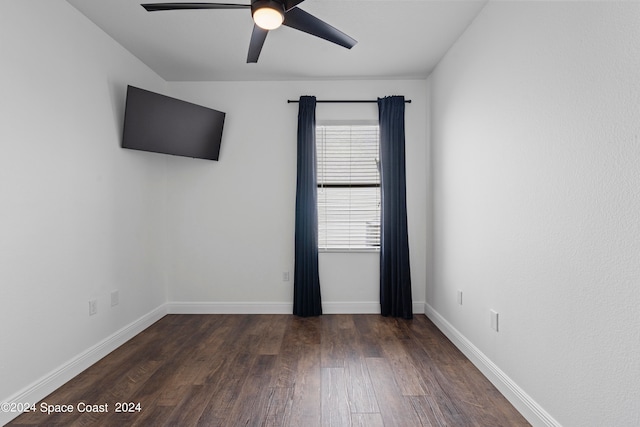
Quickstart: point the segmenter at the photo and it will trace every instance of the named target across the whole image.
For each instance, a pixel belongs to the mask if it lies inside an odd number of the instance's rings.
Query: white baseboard
[[[168,314],[288,314],[292,313],[293,307],[292,303],[234,302],[169,302],[167,305]]]
[[[491,382],[530,423],[534,426],[561,427],[561,424],[557,421],[548,413],[483,353],[471,342],[430,305],[425,303],[425,314],[454,344]]]
[[[323,302],[322,306],[323,310],[323,314],[380,314],[380,302]]]
[[[376,302],[323,302],[323,314],[380,314],[381,311],[379,302],[375,301]],[[412,309],[414,314],[424,314],[425,302],[413,302]]]
[[[15,403],[36,403],[117,348],[147,328],[167,314],[165,305],[162,305],[126,326],[111,335],[44,376],[22,390],[6,399],[2,402]],[[19,415],[19,413],[12,413],[0,412],[0,425],[4,425]]]
[[[275,303],[253,302],[171,302],[167,304],[167,314],[291,314],[293,310],[293,304],[285,302]],[[323,314],[380,314],[380,306],[379,302],[322,302]],[[419,314],[424,313],[425,302],[414,302],[413,307],[414,313]]]

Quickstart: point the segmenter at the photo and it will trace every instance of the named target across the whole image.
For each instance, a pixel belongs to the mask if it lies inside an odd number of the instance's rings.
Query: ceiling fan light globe
[[[252,16],[256,25],[266,30],[272,30],[281,26],[284,20],[284,7],[282,3],[270,0],[272,1],[255,1],[252,5]]]

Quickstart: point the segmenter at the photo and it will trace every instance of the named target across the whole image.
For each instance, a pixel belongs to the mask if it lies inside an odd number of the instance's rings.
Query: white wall
[[[169,302],[196,302],[202,311],[208,302],[219,309],[220,303],[239,305],[257,303],[262,307],[273,305],[275,311],[287,310],[292,301],[293,281],[283,283],[282,272],[290,271],[293,278],[294,209],[295,204],[297,104],[288,104],[286,99],[297,99],[301,95],[314,95],[319,99],[375,99],[380,96],[400,94],[413,101],[406,107],[406,120],[409,228],[414,301],[424,303],[426,278],[426,139],[426,81],[240,82],[198,83],[168,83],[168,89],[174,96],[227,112],[219,163],[175,157],[168,160],[167,197],[169,232],[169,259],[168,264]],[[378,254],[349,254],[321,253],[320,258],[320,281],[325,312],[337,310],[379,310],[378,283]],[[347,119],[377,120],[377,104],[318,104],[317,120]]]
[[[431,80],[432,100],[432,156],[434,199],[434,277],[427,290],[427,301],[435,318],[443,319],[490,359],[503,372],[563,426],[640,426],[640,226],[640,2],[490,2],[433,73]],[[500,331],[496,333],[489,326],[489,308],[500,312]],[[464,290],[464,305],[456,305],[456,290]]]
[[[126,83],[136,84],[160,91],[165,87],[163,81],[63,0],[4,1],[0,7],[0,80],[2,84],[0,109],[0,400],[5,401],[127,325],[164,303],[166,296],[164,280],[158,268],[162,241],[162,183],[165,163],[163,158],[149,159],[146,154],[120,149]],[[112,290],[119,290],[120,304],[111,309],[109,296]],[[98,315],[89,317],[88,300],[98,299]]]

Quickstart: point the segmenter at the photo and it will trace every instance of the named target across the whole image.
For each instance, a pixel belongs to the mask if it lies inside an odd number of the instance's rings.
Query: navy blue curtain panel
[[[318,226],[317,203],[316,155],[315,122],[316,98],[311,96],[301,96],[299,102],[297,141],[297,179],[296,202],[295,237],[294,303],[292,314],[303,317],[318,316],[322,314],[318,261]]]
[[[405,102],[403,96],[392,96],[378,99],[380,135],[381,202],[381,236],[380,259],[380,293],[381,315],[409,319],[413,318],[410,270],[406,202],[405,139]]]

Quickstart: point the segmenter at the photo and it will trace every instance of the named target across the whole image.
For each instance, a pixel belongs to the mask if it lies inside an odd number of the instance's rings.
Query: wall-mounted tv
[[[221,143],[225,113],[209,108],[159,94],[128,85],[127,92],[122,147],[131,149],[218,161]]]

